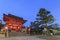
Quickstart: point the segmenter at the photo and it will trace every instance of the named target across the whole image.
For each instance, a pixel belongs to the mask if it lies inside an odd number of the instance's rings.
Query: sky
[[[30,22],[31,22],[35,21],[37,16],[36,16],[38,13],[40,8],[44,8],[49,11],[50,11],[52,15],[53,15],[56,20],[55,22],[59,24],[60,26],[60,0],[0,0],[0,20],[2,20],[3,25],[5,22],[3,20],[3,13],[8,14],[10,13],[11,14],[21,17],[23,17],[24,20],[28,20],[27,21],[24,25],[26,26],[30,26]]]

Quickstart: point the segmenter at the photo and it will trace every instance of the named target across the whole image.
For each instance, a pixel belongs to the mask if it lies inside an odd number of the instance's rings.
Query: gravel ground
[[[60,40],[60,35],[50,36],[48,36],[44,35],[46,36],[42,35],[34,35],[36,36],[29,35],[25,33],[17,32],[11,32],[10,34],[9,32],[9,37],[6,37],[5,39],[4,35],[1,35],[0,33],[0,40]],[[60,33],[60,32],[58,33],[59,35]]]
[[[45,39],[39,38],[36,36],[20,36],[18,37],[12,37],[4,38],[0,38],[0,40],[47,40]]]
[[[60,35],[50,36],[42,36],[40,35],[36,37],[48,40],[60,40]]]
[[[50,36],[38,35],[34,35],[36,36],[16,36],[12,37],[14,36],[10,37],[3,37],[5,38],[1,37],[0,36],[0,40],[60,40],[60,35]]]

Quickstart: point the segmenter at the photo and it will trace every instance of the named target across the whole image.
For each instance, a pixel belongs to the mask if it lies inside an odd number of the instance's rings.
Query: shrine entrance
[[[23,19],[23,18],[15,16],[16,15],[8,14],[9,15],[3,14],[3,19],[5,22],[8,28],[8,30],[13,31],[11,30],[20,31],[21,33],[23,25],[23,24],[27,21]]]

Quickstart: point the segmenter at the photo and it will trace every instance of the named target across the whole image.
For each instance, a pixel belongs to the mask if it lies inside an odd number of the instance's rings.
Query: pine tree
[[[51,15],[49,10],[48,12],[45,8],[41,8],[39,11],[38,15],[37,13],[38,18],[35,19],[38,21],[39,27],[40,25],[42,26],[45,25],[43,26],[48,28],[49,25],[47,24],[52,24],[54,21],[54,16],[53,18],[52,13]]]
[[[52,13],[51,15],[49,10],[48,12],[45,8],[41,8],[38,13],[37,16],[39,18],[36,18],[36,21],[32,22],[31,23],[30,27],[35,29],[34,30],[34,31],[38,31],[38,34],[41,30],[42,33],[42,31],[44,28],[44,27],[49,29],[50,28],[51,30],[52,26],[50,26],[54,24],[51,24],[55,21],[53,15],[52,17]],[[50,25],[49,26],[49,24],[50,24]]]

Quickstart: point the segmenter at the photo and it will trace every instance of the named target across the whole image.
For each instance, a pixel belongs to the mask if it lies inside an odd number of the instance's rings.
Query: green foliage
[[[49,24],[54,22],[54,17],[50,14],[51,13],[44,8],[42,8],[38,11],[40,12],[36,15],[40,18],[36,18],[36,20],[40,21],[41,24],[48,24],[49,22]]]
[[[56,30],[60,31],[60,27],[57,27]]]
[[[35,27],[35,31],[37,29],[39,32],[39,29],[42,29],[43,31],[43,28],[40,28],[38,27],[41,25],[43,27],[50,29],[53,27],[47,24],[51,24],[52,26],[51,22],[52,23],[55,21],[53,15],[52,17],[52,13],[51,15],[49,10],[48,12],[45,8],[41,8],[39,11],[39,13],[37,15],[36,21],[32,22],[30,27]]]

